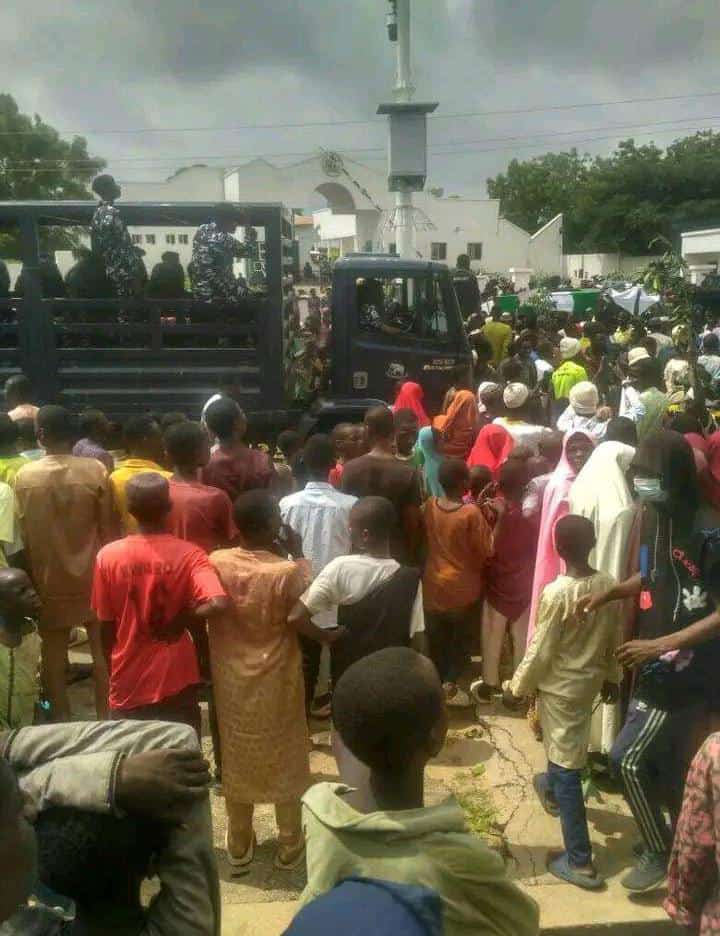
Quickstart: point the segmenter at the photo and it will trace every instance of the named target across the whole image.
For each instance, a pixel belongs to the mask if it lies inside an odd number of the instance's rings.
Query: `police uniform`
[[[102,258],[107,275],[118,297],[135,295],[137,284],[137,271],[138,255],[117,207],[102,200],[94,212],[91,225],[92,249]]]
[[[233,301],[239,297],[239,285],[233,271],[233,263],[235,259],[244,257],[246,252],[245,247],[229,233],[222,231],[214,221],[199,226],[193,239],[192,268],[192,286],[194,298],[206,301],[219,300]]]

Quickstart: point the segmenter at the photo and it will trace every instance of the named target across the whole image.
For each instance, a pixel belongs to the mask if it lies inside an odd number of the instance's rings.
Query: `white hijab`
[[[627,444],[611,441],[598,445],[572,485],[569,497],[570,512],[586,517],[594,523],[597,545],[591,560],[598,570],[613,576],[620,582],[627,576],[627,550],[635,512],[635,504],[625,475],[635,454],[635,449]]]
[[[635,452],[633,447],[619,442],[609,441],[598,445],[578,475],[570,491],[569,500],[570,513],[582,515],[593,522],[597,541],[596,547],[590,557],[591,564],[600,571],[612,576],[618,581],[626,580],[628,573],[628,553],[636,509],[625,474],[631,463]],[[619,704],[601,706],[595,710],[591,723],[589,750],[608,754],[619,732],[621,724]],[[619,612],[618,621],[621,628],[622,617]]]

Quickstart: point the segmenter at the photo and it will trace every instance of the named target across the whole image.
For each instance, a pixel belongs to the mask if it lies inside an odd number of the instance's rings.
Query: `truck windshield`
[[[415,275],[394,275],[356,278],[356,307],[358,311],[358,327],[361,332],[378,332],[390,335],[402,335],[410,339],[447,339],[449,335],[447,302],[438,277],[431,274]]]

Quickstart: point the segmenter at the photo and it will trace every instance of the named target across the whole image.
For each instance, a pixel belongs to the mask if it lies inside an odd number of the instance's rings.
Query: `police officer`
[[[137,295],[138,289],[138,255],[118,209],[114,203],[122,194],[119,186],[111,175],[103,174],[96,177],[92,185],[92,190],[99,197],[100,202],[94,213],[91,224],[92,249],[103,261],[107,275],[118,297]]]
[[[221,204],[216,207],[213,219],[198,228],[194,237],[191,266],[193,298],[208,301],[237,301],[240,295],[240,286],[233,270],[234,260],[246,256],[247,248],[233,236],[237,223],[237,212],[231,205]]]

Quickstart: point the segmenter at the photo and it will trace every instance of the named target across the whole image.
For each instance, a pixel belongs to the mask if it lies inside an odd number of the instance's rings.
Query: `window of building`
[[[390,243],[389,246],[389,252],[392,256],[397,255],[397,248],[396,243]]]
[[[145,237],[146,243],[150,245],[154,245],[156,242],[156,235],[152,234],[146,234]]]
[[[131,235],[132,243],[134,244],[138,244],[142,243],[142,235],[137,234],[133,234]]]
[[[478,261],[482,259],[482,250],[483,246],[481,242],[471,242],[467,244],[467,253],[470,260],[473,261],[473,260]]]
[[[186,234],[179,234],[177,240],[178,238],[178,243],[182,245],[187,245],[189,242],[189,236]]]
[[[365,243],[364,248],[364,252],[367,253],[372,253],[373,251],[373,241],[368,239]]]
[[[168,245],[175,245],[176,241],[176,236],[173,234],[166,234],[165,237],[165,243]]]
[[[431,259],[435,261],[445,261],[447,258],[447,243],[443,242],[431,242]]]

